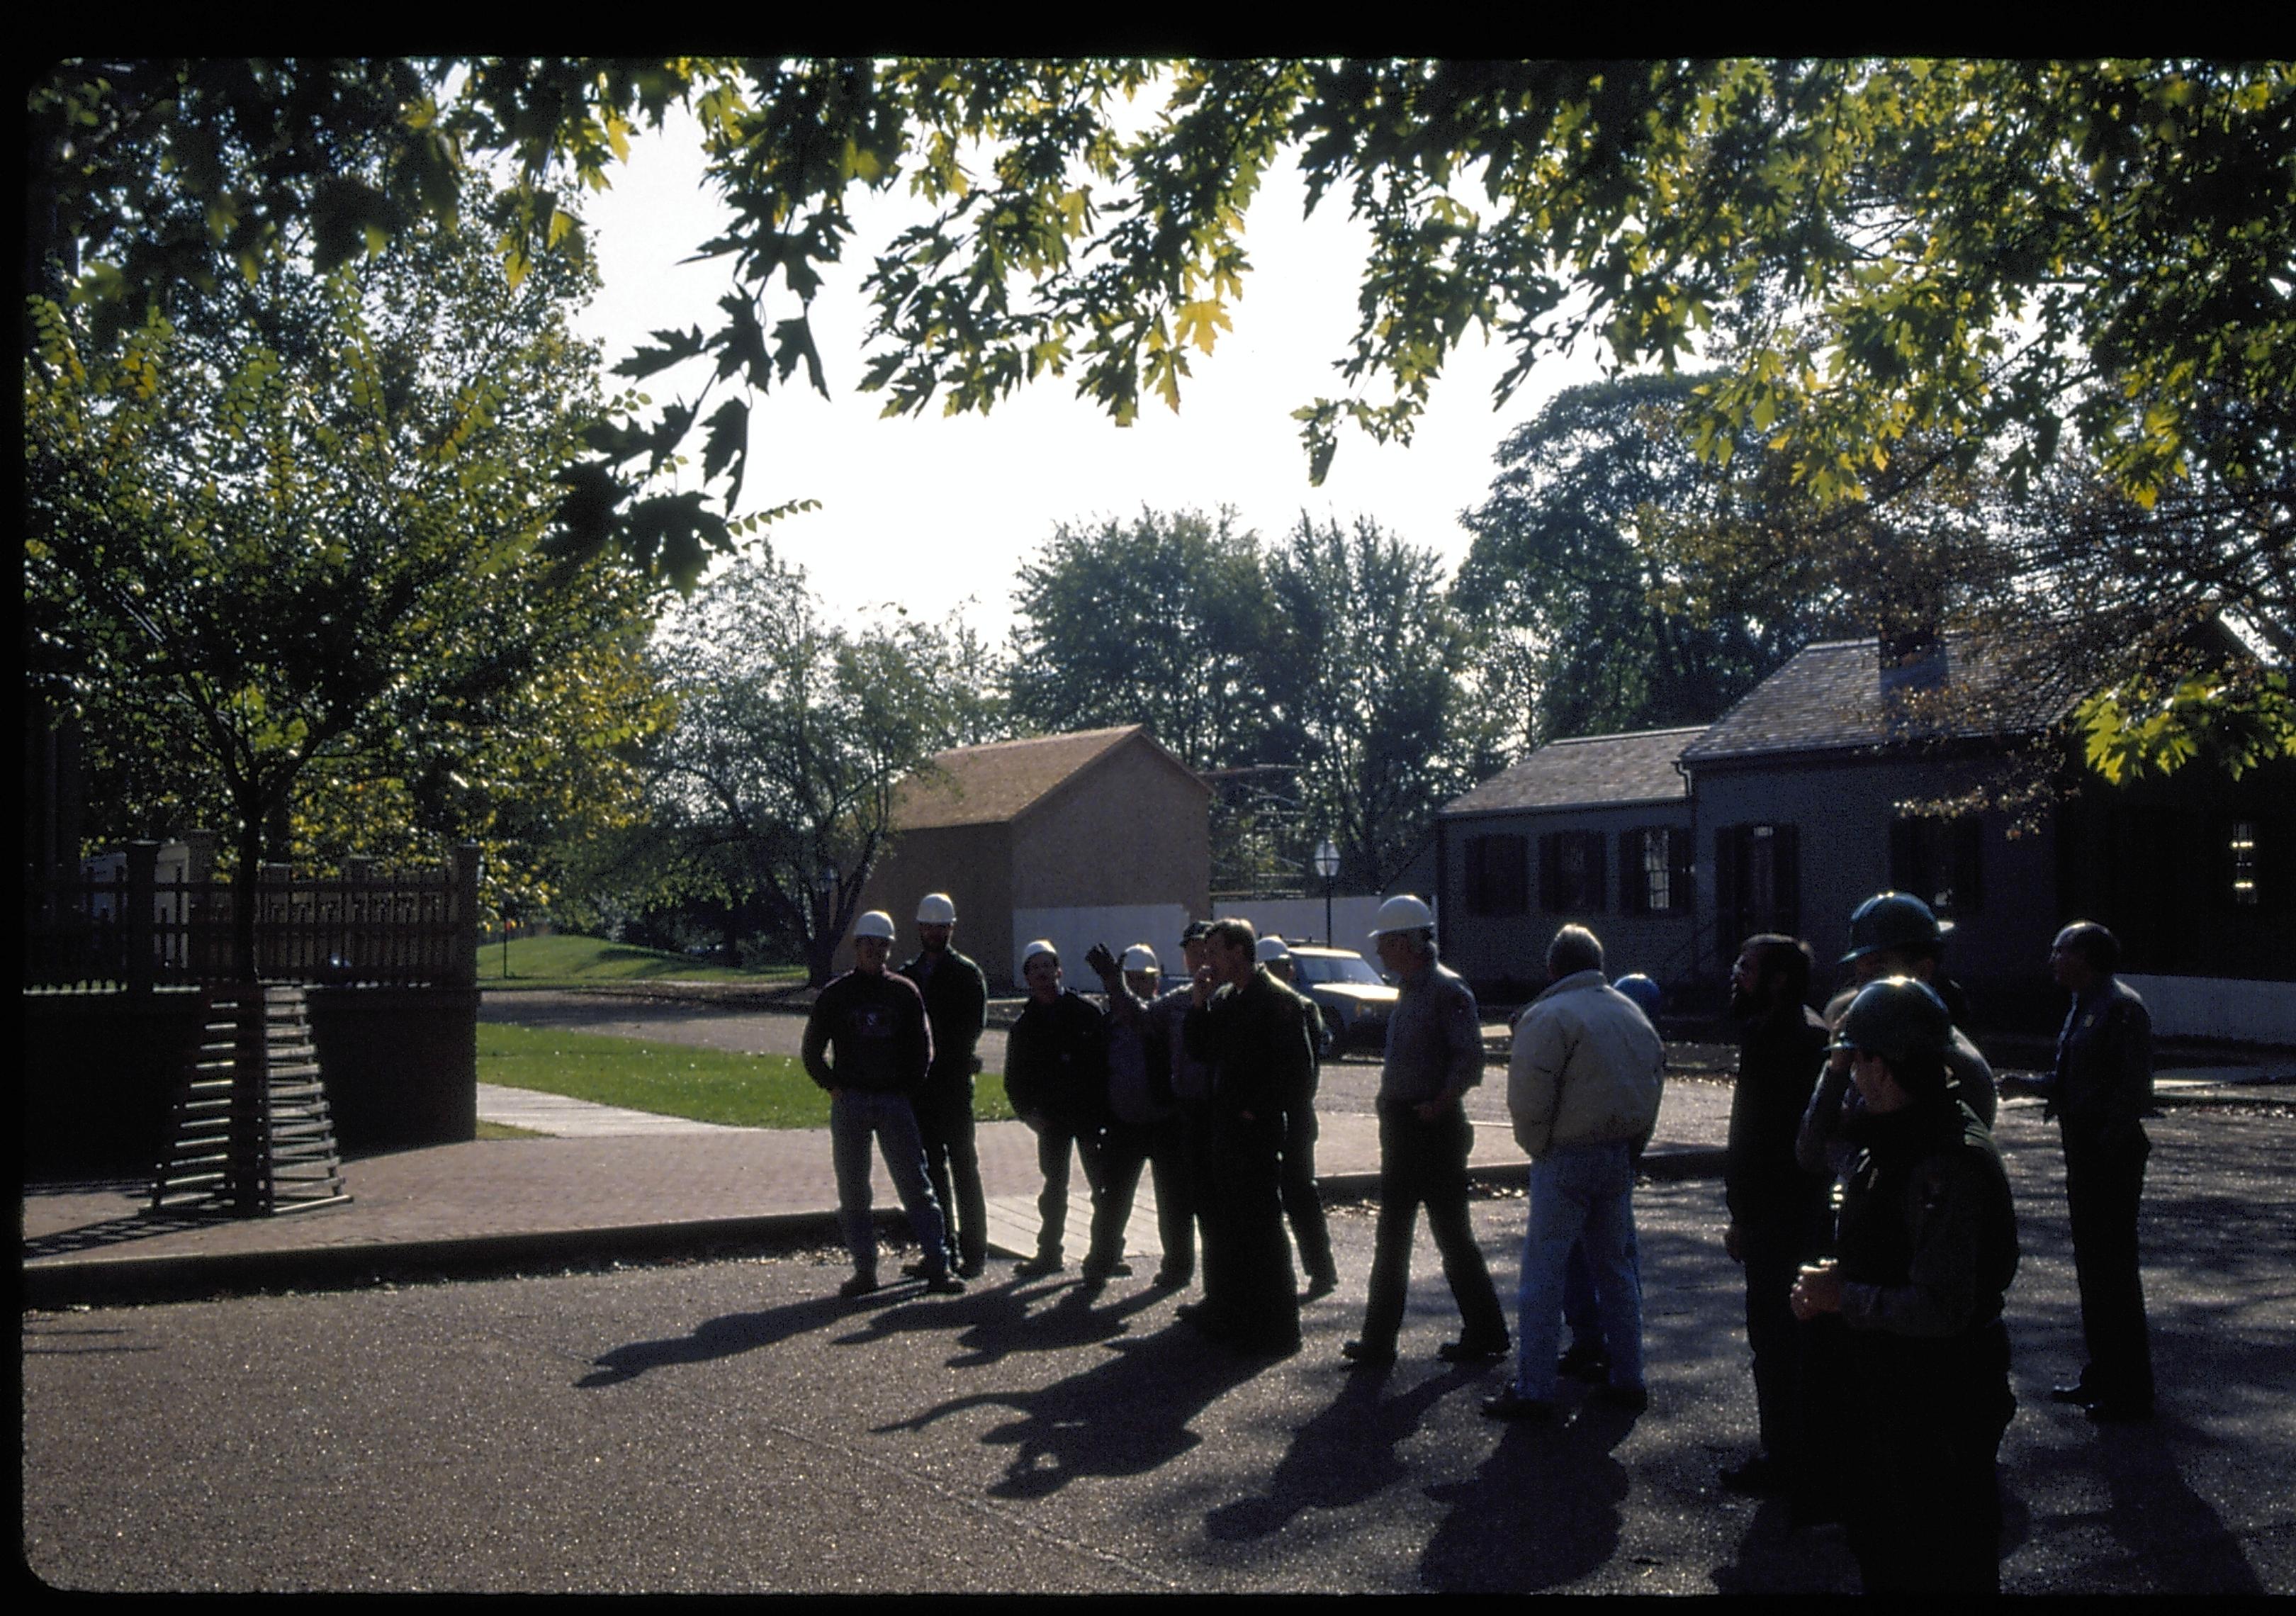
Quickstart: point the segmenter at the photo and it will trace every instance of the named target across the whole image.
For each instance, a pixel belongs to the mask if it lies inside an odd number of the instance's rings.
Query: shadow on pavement
[[[687,1336],[627,1343],[599,1357],[592,1372],[575,1383],[582,1389],[620,1384],[654,1368],[712,1361],[770,1346],[813,1330],[825,1328],[870,1304],[871,1299],[848,1300],[828,1295],[754,1313],[731,1314],[702,1322]]]
[[[1466,1481],[1428,1488],[1429,1497],[1453,1505],[1421,1557],[1420,1581],[1429,1592],[1517,1591],[1552,1588],[1573,1582],[1609,1562],[1617,1552],[1621,1530],[1621,1505],[1628,1492],[1628,1472],[1611,1455],[1635,1423],[1631,1414],[1590,1406],[1560,1429],[1510,1424],[1486,1462]]]
[[[1480,1370],[1463,1368],[1421,1382],[1407,1393],[1382,1401],[1382,1394],[1391,1371],[1344,1371],[1337,1399],[1295,1432],[1292,1446],[1270,1475],[1264,1493],[1214,1508],[1206,1517],[1207,1534],[1217,1541],[1242,1542],[1276,1533],[1303,1510],[1348,1508],[1407,1478],[1410,1472],[1394,1449],[1414,1432],[1431,1408],[1447,1393],[1486,1379]]]
[[[1090,1370],[1038,1389],[988,1391],[944,1402],[906,1421],[876,1428],[880,1433],[918,1429],[972,1408],[1003,1407],[1018,1416],[983,1433],[981,1442],[1015,1448],[1004,1477],[987,1490],[1001,1498],[1044,1498],[1082,1476],[1136,1476],[1150,1472],[1193,1448],[1202,1440],[1188,1424],[1206,1407],[1267,1366],[1269,1360],[1236,1356],[1213,1345],[1187,1326],[1176,1325],[1152,1334],[1111,1341],[1111,1357]]]
[[[944,1332],[954,1320],[962,1324],[955,1341],[965,1350],[949,1361],[951,1367],[982,1367],[1018,1353],[1057,1351],[1108,1341],[1128,1333],[1132,1317],[1152,1307],[1167,1293],[1151,1290],[1136,1291],[1103,1307],[1081,1284],[1071,1281],[1040,1286],[1014,1282],[985,1288],[977,1281],[961,1300],[916,1297],[914,1303],[880,1310],[867,1319],[864,1327],[836,1338],[835,1345],[859,1345],[909,1331]],[[1051,1298],[1051,1306],[1033,1306]]]

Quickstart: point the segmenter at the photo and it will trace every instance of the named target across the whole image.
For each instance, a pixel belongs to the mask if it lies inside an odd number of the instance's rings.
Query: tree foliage
[[[1509,754],[1520,755],[1558,737],[1710,721],[1816,634],[1845,623],[1841,591],[1802,570],[1709,562],[1678,540],[1685,531],[1710,544],[1737,492],[1724,470],[1693,454],[1683,424],[1701,378],[1648,375],[1567,390],[1503,441],[1489,495],[1463,519],[1475,537],[1452,590],[1452,600],[1480,636],[1472,679]]]
[[[1129,522],[1109,519],[1092,528],[1062,523],[1018,573],[1009,662],[1012,716],[1020,726],[1048,734],[1142,722],[1165,745],[1200,770],[1260,763],[1270,721],[1262,685],[1275,625],[1258,536],[1235,526],[1234,513],[1143,511]]]
[[[872,867],[890,838],[897,785],[945,748],[990,738],[997,709],[980,665],[982,649],[965,631],[893,617],[851,631],[826,621],[802,574],[760,550],[722,569],[665,623],[655,647],[662,685],[677,703],[676,722],[646,749],[652,824],[632,843],[642,857],[617,874],[624,883],[646,872],[656,891],[762,909],[770,930],[802,950],[816,985],[827,980],[832,947],[850,923]]]
[[[1436,808],[1486,773],[1489,755],[1462,699],[1461,676],[1471,654],[1471,636],[1446,597],[1437,556],[1359,518],[1350,528],[1302,517],[1287,543],[1270,556],[1269,577],[1281,631],[1268,669],[1270,702],[1295,743],[1305,830],[1329,835],[1342,853],[1341,882],[1375,892],[1403,870],[1431,827]]]
[[[569,266],[510,288],[488,242],[424,229],[389,257],[324,276],[282,259],[261,262],[254,285],[229,289],[229,308],[190,298],[109,346],[88,341],[64,308],[35,298],[25,369],[27,655],[32,683],[53,706],[82,714],[98,783],[98,831],[160,833],[221,821],[239,863],[435,850],[439,838],[480,840],[494,898],[546,901],[549,842],[610,821],[631,801],[633,781],[620,754],[652,718],[640,659],[652,590],[616,566],[554,561],[538,547],[557,494],[550,472],[571,450],[583,413],[596,407],[595,355],[569,335],[563,312],[583,286]]]

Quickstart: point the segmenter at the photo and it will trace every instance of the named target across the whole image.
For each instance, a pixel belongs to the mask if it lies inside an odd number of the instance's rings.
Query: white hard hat
[[[880,910],[872,910],[862,915],[855,923],[853,935],[857,940],[863,939],[876,939],[890,941],[897,936],[894,923],[889,913]]]
[[[1059,958],[1058,950],[1049,939],[1038,939],[1029,942],[1022,950],[1021,967],[1023,972],[1033,959],[1040,955],[1049,955],[1057,962]]]
[[[1256,958],[1259,963],[1266,963],[1288,957],[1290,952],[1284,939],[1279,935],[1271,934],[1258,940],[1256,947]]]
[[[954,924],[956,915],[953,901],[947,894],[935,892],[926,895],[920,901],[914,920],[920,924]]]
[[[1121,968],[1128,972],[1160,972],[1160,965],[1157,955],[1148,944],[1141,943],[1128,947],[1122,956]]]
[[[1371,935],[1375,937],[1385,933],[1433,929],[1435,923],[1433,914],[1426,903],[1415,896],[1399,895],[1388,899],[1381,906]]]

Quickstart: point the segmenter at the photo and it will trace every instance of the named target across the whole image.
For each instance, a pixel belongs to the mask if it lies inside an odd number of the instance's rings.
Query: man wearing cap
[[[1525,1011],[1513,1032],[1507,1099],[1516,1140],[1530,1159],[1528,1228],[1521,1263],[1517,1371],[1512,1384],[1483,1404],[1483,1413],[1496,1418],[1552,1421],[1559,1415],[1554,1398],[1564,1272],[1573,1243],[1584,1240],[1610,1369],[1597,1399],[1636,1412],[1648,1404],[1641,1358],[1641,1305],[1633,1246],[1633,1144],[1655,1124],[1663,1086],[1664,1046],[1642,1009],[1606,982],[1601,941],[1583,926],[1560,928],[1546,954],[1549,985]]]
[[[948,895],[933,892],[921,900],[916,915],[920,950],[898,972],[919,988],[931,1034],[933,1060],[914,1106],[930,1180],[947,1218],[950,1263],[964,1278],[978,1277],[982,1271],[986,1254],[986,1203],[979,1169],[973,1110],[974,1075],[980,1068],[975,1048],[985,1026],[987,995],[985,974],[975,962],[950,947],[956,915]]]
[[[1365,1320],[1359,1339],[1343,1344],[1342,1355],[1359,1366],[1375,1369],[1393,1363],[1406,1302],[1411,1255],[1419,1209],[1423,1204],[1463,1322],[1462,1337],[1438,1349],[1447,1362],[1481,1362],[1504,1357],[1510,1344],[1505,1317],[1470,1222],[1466,1167],[1473,1136],[1462,1096],[1482,1079],[1483,1052],[1477,1002],[1463,979],[1439,963],[1432,912],[1422,899],[1405,894],[1382,903],[1374,933],[1382,964],[1398,979],[1398,999],[1388,1022],[1384,1064],[1375,1103],[1381,1141],[1379,1211]]]
[[[1211,1172],[1207,1187],[1216,1210],[1205,1251],[1205,1301],[1191,1321],[1224,1345],[1249,1353],[1287,1354],[1299,1347],[1299,1303],[1282,1209],[1280,1158],[1285,1103],[1304,1086],[1314,1053],[1310,1010],[1300,997],[1276,980],[1256,959],[1257,937],[1250,922],[1230,917],[1214,923],[1206,939],[1210,956],[1198,981],[1213,991],[1187,1014],[1183,1031],[1191,1049],[1213,1070]]]
[[[1313,1059],[1307,1068],[1304,1087],[1286,1099],[1282,1150],[1282,1200],[1308,1282],[1307,1295],[1310,1300],[1330,1294],[1338,1284],[1328,1226],[1316,1181],[1314,1150],[1318,1130],[1314,1102],[1320,1078],[1320,1063],[1329,1044],[1329,1032],[1317,1005],[1294,986],[1294,967],[1283,938],[1273,934],[1259,939],[1256,957],[1278,984],[1301,999],[1313,1040]]]
[[[1862,1104],[1845,1120],[1853,1152],[1841,1183],[1836,1259],[1804,1267],[1790,1296],[1797,1318],[1841,1320],[1844,1365],[1839,1409],[1842,1515],[1867,1593],[1997,1593],[2000,1512],[1995,1470],[1999,1440],[2016,1407],[2009,1386],[2009,1341],[2000,1313],[2020,1257],[2009,1185],[1989,1130],[1947,1092],[1948,1010],[1930,988],[1909,978],[1888,978],[1862,988],[1845,1013],[1833,1043],[1849,1055]]]
[[[832,1095],[831,1130],[840,1218],[855,1271],[840,1290],[844,1297],[864,1296],[878,1289],[876,1238],[872,1215],[869,1152],[873,1136],[904,1206],[921,1253],[929,1292],[961,1293],[964,1285],[947,1267],[945,1225],[926,1174],[911,1097],[922,1086],[933,1052],[922,1001],[914,983],[886,970],[895,931],[889,914],[871,910],[854,925],[856,967],[824,987],[808,1018],[801,1048],[807,1073]]]
[[[1100,1148],[1106,1112],[1106,1081],[1101,1013],[1066,986],[1058,951],[1048,939],[1035,939],[1022,950],[1022,976],[1029,996],[1008,1036],[1004,1077],[1008,1097],[1015,1112],[1036,1132],[1043,1185],[1038,1200],[1039,1228],[1036,1254],[1015,1266],[1021,1277],[1037,1277],[1059,1272],[1063,1263],[1071,1148],[1082,1161],[1086,1179],[1097,1202],[1102,1182]]]
[[[1193,1219],[1178,1116],[1170,1088],[1168,1055],[1148,1007],[1158,996],[1160,968],[1152,947],[1141,942],[1128,948],[1120,961],[1098,944],[1086,955],[1087,964],[1100,976],[1109,1001],[1104,1021],[1109,1116],[1102,1141],[1101,1190],[1095,1197],[1092,1250],[1083,1270],[1088,1284],[1132,1272],[1124,1257],[1124,1240],[1144,1167],[1152,1171],[1162,1256],[1155,1283],[1163,1288],[1192,1273]]]
[[[2053,1388],[2052,1399],[2083,1407],[2093,1420],[2108,1423],[2147,1420],[2154,1410],[2154,1385],[2138,1257],[2138,1211],[2150,1142],[2141,1121],[2152,1104],[2152,1030],[2148,1010],[2139,996],[2116,977],[2120,945],[2108,928],[2081,921],[2062,930],[2048,959],[2054,980],[2073,996],[2046,1085],[2045,1113],[2058,1121],[2066,1166],[2066,1187],[2087,1364],[2075,1382]]]

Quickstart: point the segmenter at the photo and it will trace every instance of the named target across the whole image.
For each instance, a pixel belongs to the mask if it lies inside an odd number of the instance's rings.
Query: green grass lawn
[[[478,1027],[478,1080],[542,1092],[628,1109],[734,1126],[772,1128],[826,1127],[830,1097],[810,1080],[795,1057],[722,1052],[668,1043],[482,1022]],[[1000,1078],[986,1073],[977,1083],[975,1113],[981,1121],[1012,1117]]]
[[[644,948],[570,933],[515,939],[507,946],[508,967],[505,973],[505,949],[499,941],[481,945],[479,953],[479,980],[483,987],[570,988],[612,981],[676,980],[743,983],[767,987],[800,984],[805,980],[802,966],[785,966],[756,971],[736,970],[672,952]]]

